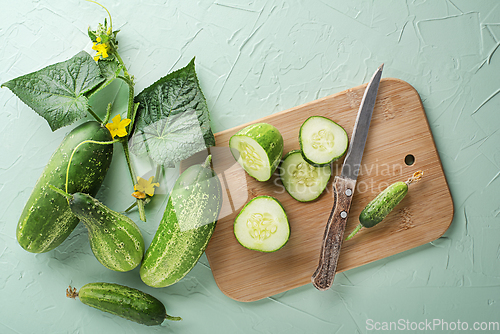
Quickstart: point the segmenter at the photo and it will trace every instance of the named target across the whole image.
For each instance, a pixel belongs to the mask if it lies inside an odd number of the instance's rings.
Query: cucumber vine
[[[185,67],[164,76],[136,95],[135,88],[135,78],[130,73],[119,51],[117,36],[119,30],[113,30],[113,23],[111,15],[107,8],[94,0],[86,0],[103,8],[109,16],[94,29],[88,28],[88,35],[93,44],[94,56],[82,51],[67,61],[57,63],[6,82],[1,86],[8,88],[26,104],[46,120],[53,131],[71,124],[89,115],[109,130],[113,140],[104,142],[90,141],[83,141],[74,151],[86,143],[101,144],[105,145],[117,143],[121,144],[134,190],[134,203],[127,211],[137,205],[141,221],[146,221],[145,205],[151,200],[152,192],[145,192],[137,189],[140,181],[145,180],[138,175],[131,161],[131,153],[139,157],[147,156],[157,167],[153,182],[158,185],[158,173],[165,168],[174,168],[177,163],[210,146],[215,146],[215,139],[211,130],[208,106],[199,85],[194,66],[194,58]],[[119,114],[112,118],[110,123],[112,104],[108,103],[104,120],[90,106],[90,98],[101,91],[117,78],[123,81],[128,88],[126,119]],[[69,169],[69,165],[60,167]]]
[[[106,19],[103,26],[101,23],[95,31],[89,30],[89,36],[94,44],[93,49],[99,52],[94,58],[97,62],[102,61],[111,61],[106,58],[114,59],[113,57],[118,61],[118,67],[122,69],[123,74],[116,77],[122,80],[127,84],[129,89],[127,115],[126,119],[130,120],[130,124],[126,128],[126,135],[118,140],[122,145],[132,184],[135,184],[137,177],[136,173],[132,165],[128,146],[129,136],[133,127],[138,107],[138,103],[134,104],[134,78],[129,73],[125,64],[118,51],[116,36],[119,31],[113,31],[111,14],[106,7],[95,1],[89,0],[85,0],[100,6],[108,13],[109,19],[109,26],[108,28]],[[142,199],[136,199],[136,204],[138,208],[140,219],[146,222],[145,204]],[[109,119],[110,109],[110,104],[108,106],[106,119]],[[97,117],[97,121],[103,123]],[[105,143],[107,144],[116,142],[116,141]]]

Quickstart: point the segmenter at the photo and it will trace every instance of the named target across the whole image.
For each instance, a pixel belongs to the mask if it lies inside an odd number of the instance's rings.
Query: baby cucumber
[[[319,197],[326,187],[331,175],[331,168],[329,164],[322,167],[315,167],[304,160],[300,150],[293,150],[286,154],[280,166],[280,177],[283,185],[289,194],[298,201],[303,202],[311,201]]]
[[[82,303],[105,312],[110,313],[135,322],[149,326],[160,325],[165,319],[175,321],[183,320],[179,317],[173,317],[167,314],[164,304],[156,298],[151,295],[136,289],[117,284],[99,282],[101,283],[91,283],[84,285],[77,293],[76,288],[69,287],[66,291],[66,296],[73,299],[78,297]]]
[[[304,159],[314,166],[321,166],[330,163],[340,158],[347,151],[348,145],[348,137],[346,131],[339,125],[333,121],[323,116],[311,116],[303,123],[299,131],[299,143]]]
[[[359,217],[360,224],[364,227],[369,228],[374,226],[383,220],[406,195],[408,191],[408,185],[404,182],[395,182],[388,187],[378,195],[364,208]]]
[[[156,233],[146,253],[140,269],[140,276],[144,283],[152,287],[163,287],[171,285],[182,279],[195,265],[205,250],[214,230],[222,204],[222,188],[218,177],[210,167],[211,156],[209,155],[204,164],[190,166],[178,178],[170,194],[164,214]]]
[[[257,123],[248,126],[242,129],[230,138],[229,146],[234,157],[237,161],[248,174],[259,181],[265,181],[269,180],[279,164],[282,158],[284,142],[281,135],[277,128],[270,124],[264,123]]]
[[[50,186],[54,190],[65,196],[68,200],[69,206],[73,214],[82,221],[88,230],[88,236],[91,248],[97,260],[107,268],[115,271],[124,272],[129,271],[137,267],[140,263],[143,257],[145,247],[143,237],[139,228],[131,219],[120,213],[113,211],[103,204],[89,195],[83,193],[67,194],[60,190]]]
[[[406,195],[408,191],[408,185],[421,179],[423,175],[423,171],[417,171],[410,179],[405,182],[396,182],[390,185],[379,194],[364,208],[359,217],[360,224],[355,229],[346,239],[347,240],[351,239],[362,227],[369,228],[374,226],[381,222],[402,200]]]
[[[97,122],[89,121],[78,126],[67,135],[52,156],[34,187],[19,220],[16,233],[18,242],[25,250],[35,253],[41,253],[49,251],[55,248],[63,242],[75,228],[79,221],[72,213],[65,198],[51,191],[48,186],[50,184],[58,188],[64,189],[66,178],[66,172],[70,156],[74,149],[82,142],[87,140],[102,141],[108,141],[112,140],[109,130]],[[113,150],[113,145],[99,145],[90,143],[80,146],[75,152],[68,177],[68,189],[69,193],[80,192],[87,193],[93,196],[97,193],[104,179],[111,162]]]
[[[290,235],[290,229],[287,216],[283,207],[279,201],[274,197],[263,195],[254,198],[244,206],[234,221],[234,234],[239,243],[246,248],[262,252],[273,252],[278,250],[286,244]]]

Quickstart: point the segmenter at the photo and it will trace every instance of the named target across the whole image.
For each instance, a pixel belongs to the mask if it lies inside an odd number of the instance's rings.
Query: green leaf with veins
[[[53,132],[61,127],[69,125],[87,115],[88,105],[87,93],[91,92],[93,88],[97,86],[105,80],[100,71],[99,67],[90,55],[84,51],[82,51],[69,60],[48,66],[38,71],[13,79],[3,84],[2,87],[7,87],[25,103],[40,115],[47,120]]]
[[[176,163],[208,147],[215,145],[215,139],[210,127],[209,112],[205,99],[198,83],[193,59],[186,67],[169,74],[142,91],[135,99],[139,104],[135,126],[129,144],[131,152],[137,155],[148,154],[153,161],[166,167],[174,167]]]
[[[146,126],[133,135],[129,143],[131,150],[134,154],[140,155],[147,152],[150,157],[158,164],[167,167],[174,167],[176,162],[180,161],[206,148],[205,142],[200,128],[198,119],[195,110],[190,110],[161,119],[156,122]]]
[[[106,79],[98,85],[94,87],[91,91],[86,94],[89,98],[106,87],[118,77],[122,69],[122,68],[116,59],[102,59],[97,62],[98,66],[102,75]]]
[[[116,59],[110,60],[104,59],[106,60],[100,60],[98,63],[102,76],[105,77],[106,80],[111,81],[115,79],[119,74],[122,68],[120,66],[117,60]]]

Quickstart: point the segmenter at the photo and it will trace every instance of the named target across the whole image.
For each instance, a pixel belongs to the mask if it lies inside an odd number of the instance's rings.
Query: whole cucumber
[[[55,248],[63,242],[75,228],[79,221],[72,213],[65,198],[50,190],[48,184],[64,189],[66,180],[66,173],[69,157],[77,145],[86,140],[103,141],[112,141],[110,131],[96,121],[89,121],[78,126],[67,135],[52,156],[34,187],[19,220],[16,233],[18,242],[25,250],[35,253],[41,253],[49,251]],[[99,189],[104,179],[112,159],[113,145],[101,145],[89,143],[79,147],[75,153],[72,161],[68,177],[68,189],[69,193],[82,192],[95,196]]]
[[[395,182],[389,186],[376,196],[362,211],[359,217],[360,224],[367,228],[373,227],[383,220],[407,194],[408,190],[408,185],[404,182]]]
[[[91,248],[97,260],[107,268],[115,271],[124,272],[129,271],[137,267],[140,263],[143,257],[145,248],[143,237],[141,232],[137,225],[128,217],[109,208],[89,195],[82,193],[76,193],[68,196],[70,208],[74,215],[82,221],[88,230],[88,236]]]
[[[379,223],[401,202],[408,192],[408,185],[421,179],[423,175],[423,171],[417,171],[405,182],[395,182],[389,186],[380,193],[369,203],[365,207],[360,214],[358,226],[349,235],[346,239],[347,240],[351,239],[362,227],[371,228]]]
[[[210,167],[210,155],[203,165],[194,165],[185,170],[177,180],[172,190],[162,219],[155,235],[146,253],[140,269],[140,276],[144,283],[153,287],[164,287],[174,284],[184,277],[195,265],[205,250],[214,230],[222,204],[222,191],[220,182],[217,176]]]
[[[90,283],[83,286],[78,292],[70,287],[66,292],[67,297],[74,298],[78,296],[81,302],[87,305],[95,308],[147,326],[160,325],[165,319],[177,321],[182,319],[178,317],[167,316],[165,307],[161,301],[151,295],[136,289],[117,284],[99,282],[101,283]]]

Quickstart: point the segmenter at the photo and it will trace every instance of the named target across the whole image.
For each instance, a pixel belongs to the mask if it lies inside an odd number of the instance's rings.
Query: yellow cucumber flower
[[[106,124],[106,128],[110,131],[113,140],[115,136],[123,137],[127,135],[126,126],[130,124],[131,120],[126,118],[122,120],[120,114],[117,114],[112,120],[112,122]]]
[[[135,192],[131,195],[137,198],[141,199],[146,197],[146,193],[149,197],[154,195],[155,187],[159,187],[159,183],[155,182],[153,184],[154,176],[150,176],[149,180],[145,180],[144,178],[138,176],[137,178],[137,182],[134,186],[134,188]]]
[[[108,50],[109,48],[107,43],[100,43],[102,38],[98,37],[96,42],[93,43],[92,49],[97,51],[97,53],[94,57],[94,60],[97,61],[101,58],[99,57],[106,58],[110,55],[108,55]]]

